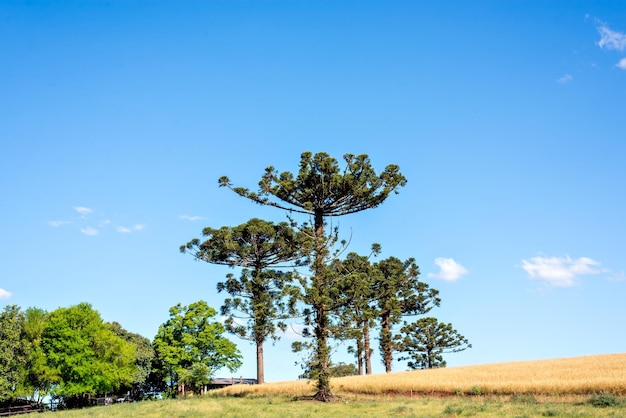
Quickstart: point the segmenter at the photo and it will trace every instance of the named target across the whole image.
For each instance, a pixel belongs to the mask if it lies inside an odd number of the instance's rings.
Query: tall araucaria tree
[[[257,368],[257,383],[264,383],[264,342],[269,338],[278,339],[277,329],[285,330],[285,324],[281,320],[289,308],[284,302],[284,297],[290,290],[291,273],[267,268],[271,266],[281,267],[287,263],[299,264],[306,254],[307,238],[303,233],[290,227],[285,221],[277,224],[254,218],[241,225],[235,227],[207,228],[203,230],[204,241],[195,239],[180,247],[181,252],[189,252],[197,259],[210,263],[244,267],[239,280],[232,274],[227,274],[227,280],[217,284],[218,292],[225,291],[234,298],[226,298],[220,312],[228,317],[224,325],[228,331],[244,339],[253,341],[256,346]]]
[[[234,187],[228,177],[224,176],[219,179],[220,186],[229,188],[238,194],[259,204],[271,206],[292,212],[308,215],[313,218],[313,244],[311,254],[312,277],[304,287],[304,302],[311,307],[309,311],[315,340],[315,355],[314,364],[317,369],[317,392],[314,398],[323,401],[331,400],[333,396],[330,386],[329,367],[330,356],[328,342],[330,335],[329,313],[336,306],[332,296],[336,291],[333,275],[327,273],[328,238],[325,229],[325,218],[346,215],[377,207],[385,201],[390,194],[406,184],[406,178],[400,173],[398,165],[389,165],[379,174],[374,170],[367,155],[344,154],[345,168],[341,169],[336,159],[323,152],[317,153],[305,152],[301,154],[300,168],[297,176],[288,171],[280,173],[272,166],[267,168],[259,183],[259,190],[254,192],[242,187]]]
[[[393,356],[395,345],[392,330],[393,325],[398,324],[403,316],[422,315],[428,312],[434,307],[441,305],[437,290],[431,288],[424,282],[419,280],[419,269],[413,258],[403,261],[395,257],[390,257],[374,264],[379,272],[374,288],[377,294],[378,318],[381,327],[379,340],[382,359],[386,372],[391,372]]]

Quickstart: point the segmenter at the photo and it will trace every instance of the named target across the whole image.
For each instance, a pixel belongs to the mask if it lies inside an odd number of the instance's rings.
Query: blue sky
[[[623,352],[626,282],[624,197],[626,96],[626,4],[612,1],[482,1],[470,2],[392,1],[10,1],[0,2],[0,255],[0,306],[11,304],[52,310],[86,301],[105,318],[152,339],[171,306],[203,299],[217,309],[223,300],[214,287],[230,270],[198,262],[177,250],[206,226],[238,225],[255,216],[279,222],[286,216],[277,209],[259,207],[217,186],[217,178],[227,174],[235,184],[254,188],[267,166],[296,172],[301,151],[368,154],[377,170],[398,163],[409,184],[379,208],[332,220],[351,241],[350,250],[365,254],[373,241],[382,244],[382,257],[416,258],[424,280],[441,292],[442,306],[431,313],[454,326],[474,344],[472,349],[446,357],[449,366]],[[298,355],[290,353],[291,334],[266,351],[266,380],[296,379]],[[245,365],[235,375],[255,376],[254,347],[233,337],[245,356]],[[334,361],[351,361],[342,345]],[[385,371],[375,352],[374,372]]]

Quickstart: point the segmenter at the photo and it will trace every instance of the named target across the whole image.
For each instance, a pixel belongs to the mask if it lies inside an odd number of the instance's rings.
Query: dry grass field
[[[555,396],[571,396],[603,393],[626,397],[626,353],[533,361],[500,363],[483,365],[412,371],[366,376],[356,376],[332,379],[333,392],[340,395],[435,395],[439,396],[454,395],[478,395],[497,394],[501,395],[524,394]],[[225,395],[275,395],[304,396],[312,394],[315,390],[314,384],[304,381],[291,381],[252,386],[236,385],[216,392]]]
[[[197,418],[210,416],[229,417],[282,417],[334,417],[338,418],[359,417],[454,417],[469,416],[492,417],[626,417],[626,353],[549,360],[506,363],[340,378],[331,380],[339,401],[325,404],[305,399],[316,391],[313,382],[294,381],[256,385],[237,385],[212,392],[202,397],[133,403],[66,411],[46,412],[44,416],[51,415],[61,418],[85,417],[102,418],[132,417],[181,418]]]

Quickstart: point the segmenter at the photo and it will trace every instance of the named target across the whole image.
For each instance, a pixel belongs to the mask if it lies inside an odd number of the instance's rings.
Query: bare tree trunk
[[[263,341],[258,341],[257,339],[256,344],[256,349],[257,371],[257,383],[260,384],[264,383],[264,360],[263,345]]]
[[[370,347],[369,321],[367,319],[364,324],[363,331],[363,349],[365,361],[365,371],[367,375],[373,374],[372,373],[371,355],[372,351]]]
[[[390,373],[392,368],[392,362],[393,356],[391,344],[391,329],[388,315],[383,315],[381,319],[381,342],[380,346],[386,373]]]

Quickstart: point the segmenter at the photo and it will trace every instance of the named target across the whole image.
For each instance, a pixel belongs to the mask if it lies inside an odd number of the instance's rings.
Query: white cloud
[[[623,58],[615,65],[619,68],[626,70],[626,58]]]
[[[120,226],[116,227],[116,231],[122,233],[130,233],[136,231],[141,231],[145,229],[145,225],[137,224],[132,227],[130,227]]]
[[[598,25],[597,29],[600,34],[601,38],[597,45],[601,48],[605,48],[609,50],[614,50],[623,51],[626,47],[626,34],[616,31],[611,30],[607,25],[603,23],[598,21],[599,25]]]
[[[99,235],[99,231],[96,229],[91,227],[87,227],[85,228],[81,228],[81,232],[86,235],[91,236],[95,236]]]
[[[9,299],[12,295],[12,293],[2,288],[0,288],[0,300],[5,299]]]
[[[186,214],[178,216],[181,219],[191,221],[195,221],[204,219],[203,217],[199,216],[191,216]]]
[[[573,80],[573,76],[569,75],[571,74],[566,74],[561,77],[557,79],[557,82],[563,84],[565,84]]]
[[[72,208],[80,214],[84,216],[85,216],[88,214],[93,213],[93,210],[87,207],[80,206],[76,206]]]
[[[56,220],[54,221],[48,221],[48,224],[53,227],[58,227],[63,225],[71,223],[68,221],[64,221]]]
[[[439,257],[434,260],[434,264],[440,268],[440,273],[429,273],[428,276],[430,278],[435,278],[451,282],[456,281],[462,276],[468,273],[467,269],[453,259],[451,258],[447,258]]]
[[[529,278],[533,280],[542,280],[555,287],[569,287],[575,285],[577,276],[591,275],[609,272],[610,270],[600,268],[601,263],[588,257],[581,257],[577,259],[573,259],[569,256],[563,257],[556,257],[539,256],[531,258],[531,261],[522,260],[522,268],[529,274]]]

